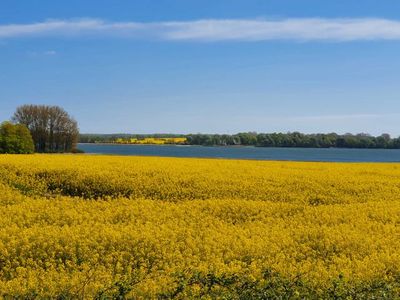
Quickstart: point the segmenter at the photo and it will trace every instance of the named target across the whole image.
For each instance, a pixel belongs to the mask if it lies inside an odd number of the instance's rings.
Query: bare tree
[[[57,106],[35,105],[25,105],[18,107],[13,117],[14,122],[26,125],[30,131],[35,145],[36,152],[69,152],[76,148],[79,132],[77,122],[62,108]]]

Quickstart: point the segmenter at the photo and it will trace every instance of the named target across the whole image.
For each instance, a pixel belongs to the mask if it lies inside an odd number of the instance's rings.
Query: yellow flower
[[[0,297],[76,298],[91,299],[95,297],[112,298],[119,296],[142,299],[157,298],[258,298],[284,294],[293,298],[328,297],[334,295],[341,297],[381,298],[399,295],[400,250],[400,164],[365,164],[309,163],[141,157],[45,155],[1,155],[0,161]]]

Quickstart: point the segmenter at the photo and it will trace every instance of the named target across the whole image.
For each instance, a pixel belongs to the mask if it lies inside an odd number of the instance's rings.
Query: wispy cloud
[[[372,40],[400,40],[400,21],[395,20],[371,18],[351,19],[298,18],[291,18],[287,19],[270,20],[262,19],[228,19],[224,20],[214,19],[174,22],[152,22],[148,23],[132,22],[109,22],[97,19],[59,20],[48,20],[40,23],[24,24],[12,24],[0,25],[0,39],[31,37],[80,37],[85,36],[124,37],[181,41],[187,40],[198,41],[253,41],[276,40],[317,41],[334,41],[338,42]]]
[[[28,51],[27,54],[28,55],[32,57],[49,56],[53,56],[57,54],[58,53],[54,50],[49,50],[45,51]]]
[[[305,123],[316,123],[320,124],[325,123],[334,123],[339,124],[339,122],[367,122],[380,121],[386,119],[395,119],[400,117],[400,113],[383,113],[379,114],[369,113],[355,113],[353,114],[348,114],[326,115],[316,115],[294,116],[252,116],[251,121],[256,121],[262,123],[266,121],[273,122],[283,122],[287,124],[292,123],[298,124]],[[241,122],[241,123],[245,123],[245,121],[249,121],[249,119],[243,120],[241,118],[237,120]]]
[[[307,116],[293,117],[287,118],[291,121],[301,122],[328,121],[336,121],[359,120],[375,120],[385,118],[396,117],[400,117],[400,113],[389,113],[387,114],[353,114],[333,115],[329,115]]]
[[[58,53],[54,50],[50,50],[46,51],[42,54],[49,56],[53,56],[57,54]]]

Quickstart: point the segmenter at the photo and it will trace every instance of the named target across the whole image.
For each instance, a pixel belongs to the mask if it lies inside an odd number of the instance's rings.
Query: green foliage
[[[236,145],[268,147],[290,147],[313,148],[329,148],[333,147],[340,148],[361,148],[400,149],[400,138],[391,138],[387,133],[377,137],[371,136],[367,134],[359,134],[355,135],[351,134],[339,135],[335,133],[323,134],[303,134],[298,132],[286,133],[262,133],[248,132],[246,133],[240,133],[233,135],[203,134],[193,134],[187,135],[187,144],[196,145],[212,146],[217,145],[221,146]]]
[[[27,127],[21,124],[17,124],[15,125],[9,122],[3,122],[0,127],[0,153],[17,154],[28,154],[34,152],[34,146],[33,142],[32,137]]]
[[[315,287],[300,274],[288,278],[277,272],[268,269],[264,271],[263,278],[259,279],[251,279],[244,276],[221,274],[223,275],[217,275],[213,273],[196,273],[191,275],[187,274],[175,274],[175,286],[168,291],[158,295],[158,299],[184,299],[191,298],[232,299],[242,300],[253,299],[275,299],[279,300],[288,299],[361,299],[398,299],[399,295],[399,283],[396,281],[389,283],[382,280],[377,280],[369,282],[354,282],[345,278],[341,275],[337,278],[333,278],[325,287]],[[193,290],[197,290],[197,294],[193,295]]]

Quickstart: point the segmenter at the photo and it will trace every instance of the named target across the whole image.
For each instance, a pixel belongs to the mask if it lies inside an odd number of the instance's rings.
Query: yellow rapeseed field
[[[187,138],[175,137],[173,138],[144,138],[140,139],[134,138],[117,138],[114,142],[114,143],[119,144],[154,144],[158,145],[171,144],[184,144],[187,142]]]
[[[73,155],[0,155],[0,298],[112,299],[116,298],[151,299],[188,299],[195,298],[216,299],[327,299],[391,299],[400,297],[400,164],[310,163],[168,158]]]

